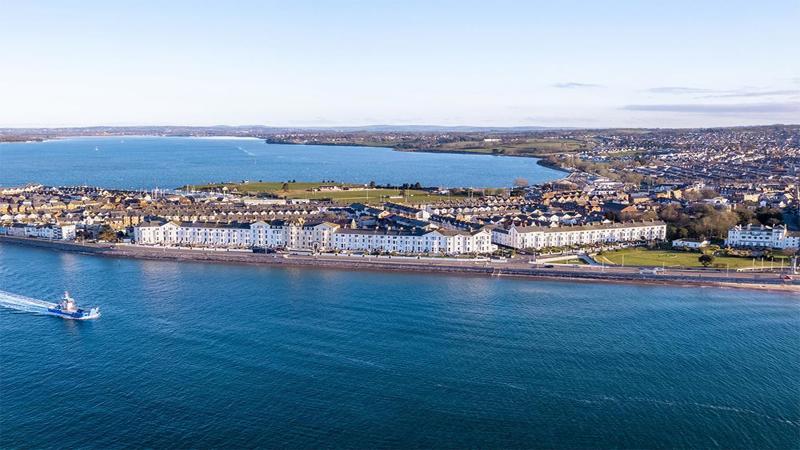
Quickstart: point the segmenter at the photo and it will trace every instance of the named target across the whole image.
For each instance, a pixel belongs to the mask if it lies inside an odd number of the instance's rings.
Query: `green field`
[[[630,248],[621,250],[606,252],[596,257],[597,261],[602,263],[630,266],[677,267],[704,267],[698,260],[700,253],[665,250],[652,250],[640,248]],[[753,266],[753,259],[740,257],[716,256],[711,267],[736,269],[741,268],[748,268]],[[780,267],[781,261],[776,258],[773,267]],[[761,260],[756,260],[756,266],[761,267]],[[770,262],[765,261],[764,266],[769,268]]]
[[[184,189],[207,190],[215,190],[219,191],[224,188],[241,193],[252,193],[256,194],[265,192],[274,193],[282,192],[284,185],[286,185],[287,191],[291,192],[296,191],[304,191],[316,188],[322,185],[333,185],[341,187],[348,186],[357,186],[352,184],[340,183],[304,182],[295,182],[291,183],[279,182],[247,182],[243,183],[224,183],[184,186]]]
[[[460,151],[472,153],[535,156],[539,156],[556,153],[569,152],[573,152],[587,147],[587,143],[582,141],[571,139],[556,139],[530,138],[520,142],[507,143],[497,142],[471,141],[466,141],[446,143],[432,149],[432,151]]]
[[[225,187],[230,192],[255,195],[262,193],[268,193],[280,198],[295,199],[312,199],[316,200],[325,199],[342,203],[379,203],[387,201],[393,201],[403,203],[421,203],[442,201],[451,198],[458,198],[464,196],[433,194],[427,191],[410,189],[405,190],[397,189],[365,189],[363,185],[339,183],[303,182],[286,183],[282,182],[248,182],[244,183],[232,183],[184,186],[184,189],[191,189],[205,191],[222,191]],[[327,186],[337,186],[348,190],[314,191],[322,185]]]

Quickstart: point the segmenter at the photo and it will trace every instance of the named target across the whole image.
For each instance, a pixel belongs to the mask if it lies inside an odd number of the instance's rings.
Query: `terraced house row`
[[[494,228],[493,233],[493,242],[509,247],[520,249],[539,249],[551,247],[562,247],[576,245],[588,245],[605,243],[651,241],[662,240],[666,238],[666,223],[659,221],[639,222],[595,224],[577,226],[558,226],[554,227],[536,226],[525,226],[519,227],[512,225],[508,228]]]
[[[469,231],[437,229],[433,230],[406,230],[346,228],[331,222],[314,222],[277,220],[272,222],[234,223],[225,224],[194,222],[153,221],[134,226],[134,243],[142,245],[178,245],[231,248],[281,248],[297,250],[326,251],[375,251],[414,254],[426,253],[455,255],[472,253],[484,254],[493,252],[496,248],[491,241],[492,234],[488,228]]]

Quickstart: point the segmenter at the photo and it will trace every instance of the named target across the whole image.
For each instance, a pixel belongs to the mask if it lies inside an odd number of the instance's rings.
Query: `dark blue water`
[[[277,181],[292,179],[307,181],[329,180],[363,183],[374,181],[381,184],[421,183],[427,186],[503,187],[512,185],[514,178],[521,177],[534,184],[563,177],[563,173],[538,165],[536,159],[478,155],[399,152],[384,148],[284,145],[268,144],[256,139],[220,139],[136,137],[66,139],[36,143],[0,143],[0,186],[40,183],[52,185],[87,184],[113,188],[174,188],[187,184],[224,181],[253,180]]]
[[[104,314],[98,321],[82,323],[0,308],[0,447],[244,447],[263,446],[372,448],[376,447],[721,448],[797,448],[800,437],[800,299],[786,294],[732,290],[584,284],[486,278],[348,272],[109,259],[11,246],[0,244],[0,289],[52,300],[67,288],[80,300],[100,305]]]

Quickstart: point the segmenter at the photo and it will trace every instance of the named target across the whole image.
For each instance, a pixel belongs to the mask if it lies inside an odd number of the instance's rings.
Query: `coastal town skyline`
[[[704,448],[797,449],[800,441],[800,60],[800,1],[674,1],[416,0],[269,0],[129,2],[43,0],[2,4],[0,92],[0,449],[49,448],[603,449]]]
[[[800,10],[796,1],[770,1],[767,6],[750,2],[673,2],[657,4],[634,2],[555,4],[547,2],[503,2],[499,5],[445,1],[366,4],[358,2],[287,3],[240,2],[236,8],[175,2],[167,4],[145,2],[127,6],[88,1],[80,6],[51,2],[5,4],[4,14],[11,18],[0,31],[0,40],[15,44],[6,48],[6,59],[16,61],[0,73],[0,127],[259,124],[282,127],[379,125],[607,127],[703,127],[797,123],[800,116],[800,62],[791,56],[800,36],[796,23]]]

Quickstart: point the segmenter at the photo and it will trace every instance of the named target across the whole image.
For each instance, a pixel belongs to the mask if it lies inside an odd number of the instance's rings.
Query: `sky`
[[[121,2],[85,0],[78,2],[0,0],[0,127],[167,125],[265,125],[270,126],[431,125],[595,127],[692,127],[800,123],[800,0],[586,1],[377,1],[149,1]]]

